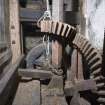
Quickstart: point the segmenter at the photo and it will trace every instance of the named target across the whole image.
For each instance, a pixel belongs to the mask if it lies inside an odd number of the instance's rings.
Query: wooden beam
[[[61,43],[60,45],[58,41],[54,41],[52,44],[52,64],[56,66],[60,65],[61,64],[62,54],[62,47]],[[52,16],[53,20],[59,21],[63,21],[63,0],[53,0],[52,3],[53,8],[52,6],[53,10],[52,8],[53,13],[52,11]]]
[[[10,9],[10,30],[11,44],[13,56],[12,61],[12,63],[16,62],[16,61],[21,54],[21,49],[20,45],[21,47],[20,42],[20,31],[19,26],[20,28],[19,19],[19,5],[18,0],[10,0],[9,4],[11,5],[9,5]]]
[[[71,57],[71,65],[70,69],[68,73],[68,78],[67,76],[68,80],[69,80],[73,82],[75,78],[76,80],[77,78],[77,69],[78,71],[77,62],[78,64],[77,59],[77,50],[74,50]]]
[[[66,96],[70,96],[74,95],[75,91],[75,87],[76,89],[76,90],[80,92],[81,91],[93,90],[97,90],[96,83],[94,80],[90,79],[86,80],[77,80],[76,79],[75,84],[76,85],[72,84],[72,81],[68,81],[68,83],[65,88],[65,92]]]
[[[51,71],[47,71],[34,69],[19,69],[18,72],[20,76],[33,78],[40,79],[48,79],[52,78],[53,75],[52,75]]]
[[[77,57],[78,56],[77,60],[78,64],[76,65],[78,65],[78,69],[77,76],[78,80],[84,80],[83,71],[83,67],[82,56],[78,51],[77,55],[78,53]]]
[[[52,63],[54,66],[58,66],[59,65],[60,66],[61,65],[62,53],[62,45],[60,45],[58,41],[54,41],[53,43],[52,41]]]

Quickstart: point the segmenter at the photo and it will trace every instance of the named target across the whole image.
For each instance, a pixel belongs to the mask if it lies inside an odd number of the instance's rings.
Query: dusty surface
[[[39,88],[40,84],[38,81],[34,80],[27,82],[22,82],[19,84],[17,92],[12,105],[37,105],[33,103],[35,102],[33,101],[38,100],[37,97],[38,99],[37,95],[38,97],[38,93],[35,93],[36,89],[39,89],[40,91],[40,86]],[[38,103],[36,104],[38,105]]]

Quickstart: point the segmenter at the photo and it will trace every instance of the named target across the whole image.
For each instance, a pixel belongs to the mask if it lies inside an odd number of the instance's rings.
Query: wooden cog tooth
[[[41,21],[41,32],[45,32],[45,21]]]
[[[88,42],[82,51],[83,55],[88,48],[89,48],[90,44],[89,42]]]
[[[78,47],[80,49],[82,44],[82,40],[81,37],[78,38]],[[79,35],[80,36],[80,35]]]
[[[84,43],[85,44],[84,40],[81,36],[77,34],[74,39],[73,41],[73,45],[74,44],[79,48],[77,49],[81,49],[81,47]]]
[[[77,44],[78,46],[78,36],[76,35],[73,41],[73,44],[77,46],[78,48]]]
[[[65,39],[66,37],[66,35],[69,29],[68,25],[66,23],[66,28],[64,34]]]
[[[57,34],[57,33],[59,26],[59,22],[57,22],[56,24],[55,31],[56,36]]]
[[[103,80],[104,78],[101,74],[96,76],[97,75],[90,74],[90,76],[94,77],[91,79],[94,79],[96,81]]]
[[[93,75],[100,73],[101,72],[101,68],[97,69],[90,74],[94,74]]]
[[[46,21],[42,21],[44,22],[44,26],[43,29],[45,33],[46,31]]]
[[[89,78],[94,80],[94,75],[92,73],[90,76],[91,77]]]
[[[75,34],[76,32],[72,27],[69,33],[67,38],[71,41],[69,42],[73,41],[77,35],[75,36],[74,32]],[[74,42],[72,42],[72,43],[73,43]]]
[[[82,51],[85,47],[87,45],[88,41],[84,40],[84,42],[82,46],[80,47],[81,53]]]
[[[90,46],[85,53],[84,56],[87,56],[95,49],[91,46]]]
[[[97,60],[101,62],[101,60],[97,55],[95,56],[89,61],[88,62],[89,66],[93,61],[94,63],[95,59],[99,58],[98,59],[100,60]],[[90,55],[91,55],[91,54],[90,53]],[[87,60],[87,59],[86,58],[86,60]]]
[[[71,28],[71,27],[72,26],[68,25],[69,28],[66,34],[66,36],[67,38],[70,32]]]
[[[52,33],[55,34],[57,23],[58,22],[53,22],[52,29]]]
[[[77,41],[78,45],[78,48],[82,47],[81,46],[81,41],[82,43],[80,35],[77,36],[79,36]]]
[[[57,35],[60,35],[60,32],[63,24],[61,22],[57,23],[60,24],[58,26]]]
[[[87,41],[82,37],[80,35],[76,35],[76,36],[73,42],[77,47],[78,45],[78,48],[82,51],[87,44],[89,42]],[[81,41],[79,41],[80,38]],[[76,37],[77,37],[77,38],[76,39]]]
[[[96,57],[97,58],[91,59],[92,60],[88,62],[88,65],[91,65],[89,66],[93,65],[99,61],[100,61],[101,64],[101,60],[100,59]]]
[[[91,56],[96,53],[96,57],[95,55],[94,58],[90,58],[92,59],[96,58],[97,54],[97,52],[93,50],[86,58],[87,62],[90,57]]]
[[[98,79],[99,77],[99,80],[103,80],[104,78],[102,75],[100,76],[95,77]]]
[[[80,41],[81,45],[80,46],[80,50],[84,50],[83,49],[88,42],[82,35],[78,35],[80,36]]]
[[[87,60],[92,54],[96,53],[96,57],[100,59],[102,62],[102,56],[98,53],[97,52],[95,49],[89,54],[91,55],[87,56]]]
[[[63,36],[61,35],[62,33],[64,28],[64,24],[62,22],[61,31],[60,29],[60,34],[58,35]]]
[[[101,76],[98,76],[94,78],[93,77],[94,81],[98,81],[101,80]]]
[[[49,21],[46,21],[45,23],[46,25],[45,29],[46,28],[45,30],[47,34],[48,33]]]
[[[64,36],[67,26],[67,24],[64,24],[64,27],[62,31],[61,36]]]
[[[48,21],[45,21],[45,31],[47,34],[48,30]]]
[[[74,43],[78,48],[78,38],[79,38],[77,34],[73,41],[73,45]]]
[[[92,69],[98,65],[101,65],[101,62],[99,61],[97,62],[90,67],[90,69]]]
[[[93,50],[89,55],[85,57],[85,58],[88,63],[88,64],[92,61],[94,60],[92,60],[93,58],[96,59],[97,53],[95,51],[93,54]]]
[[[48,21],[48,33],[51,33],[52,27],[52,21]]]
[[[98,83],[96,86],[99,88],[104,87],[105,85],[104,83]]]
[[[101,63],[99,63],[101,62],[97,63],[91,66],[90,68],[91,70],[98,66],[99,69],[99,65],[101,68]]]
[[[105,98],[104,98],[101,97],[97,99],[98,102],[105,103]]]
[[[80,37],[80,43],[81,41],[80,48],[81,52],[84,47],[84,45],[88,42],[82,37]]]

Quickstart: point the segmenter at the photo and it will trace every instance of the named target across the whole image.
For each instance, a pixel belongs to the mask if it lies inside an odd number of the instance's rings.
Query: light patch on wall
[[[104,30],[105,26],[105,0],[87,0],[86,3],[86,12],[87,24],[86,29],[87,27],[87,34],[89,35],[87,35],[89,39],[94,46],[95,47],[99,49],[102,49],[103,47]]]

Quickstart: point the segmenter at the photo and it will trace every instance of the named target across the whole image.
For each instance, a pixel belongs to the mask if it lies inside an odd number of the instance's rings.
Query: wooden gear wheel
[[[101,55],[92,45],[83,35],[79,35],[75,33],[77,33],[75,28],[70,25],[60,22],[50,20],[46,21],[44,20],[43,22],[42,20],[40,24],[41,32],[45,33],[49,35],[58,35],[56,36],[67,38],[65,39],[69,40],[70,45],[74,45],[72,47],[80,52],[81,52],[82,55],[85,59],[90,70],[89,73],[90,71],[90,79],[92,79],[96,82],[97,92],[94,93],[97,94],[98,98],[97,99],[98,104],[101,105],[105,105],[105,89],[104,85],[105,87],[104,78],[102,72],[102,57]]]

